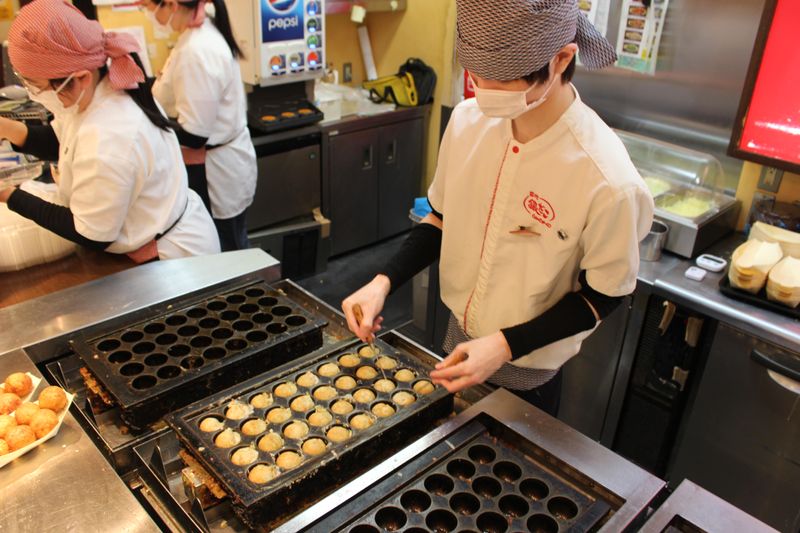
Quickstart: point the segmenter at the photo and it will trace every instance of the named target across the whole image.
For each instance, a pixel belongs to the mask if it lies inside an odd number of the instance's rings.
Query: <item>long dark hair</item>
[[[133,100],[155,126],[163,130],[168,131],[177,129],[178,124],[165,116],[156,103],[152,93],[152,87],[154,80],[146,78],[144,82],[138,84],[135,89],[125,89],[125,91]],[[144,72],[144,67],[137,53],[133,52],[130,55],[138,67]],[[65,82],[67,78],[50,80],[50,87],[56,88]],[[108,67],[103,65],[99,70],[100,79],[103,79],[108,73]]]
[[[215,15],[213,19],[213,23],[220,32],[228,45],[232,53],[235,58],[244,58],[244,54],[235,40],[230,22],[230,18],[224,0],[213,0]],[[185,1],[177,0],[181,6],[191,9],[189,10],[197,9],[202,0],[197,0]],[[161,0],[157,3],[159,4],[164,0]]]

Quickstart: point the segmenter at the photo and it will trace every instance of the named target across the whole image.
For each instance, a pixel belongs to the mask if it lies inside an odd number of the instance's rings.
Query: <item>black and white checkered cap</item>
[[[457,0],[457,52],[460,63],[467,70],[487,79],[504,81],[518,79],[546,66],[559,50],[573,41],[577,41],[581,61],[589,69],[599,69],[614,63],[617,57],[614,48],[592,25],[578,9],[577,0]]]

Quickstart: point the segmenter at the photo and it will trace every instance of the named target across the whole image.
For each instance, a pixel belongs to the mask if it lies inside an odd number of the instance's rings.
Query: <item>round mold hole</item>
[[[292,311],[290,307],[284,306],[275,306],[271,311],[272,314],[276,316],[286,316],[290,315]]]
[[[259,343],[264,341],[268,338],[268,334],[262,331],[251,331],[246,334],[247,341],[254,343]]]
[[[464,459],[456,459],[448,462],[447,469],[448,473],[453,476],[463,480],[469,480],[476,472],[475,466],[471,462]]]
[[[424,485],[428,492],[438,495],[445,495],[451,492],[454,487],[454,481],[449,477],[442,474],[432,474],[425,479]]]
[[[427,510],[431,505],[431,499],[429,495],[422,491],[418,490],[409,490],[402,495],[400,501],[401,504],[406,511],[414,513],[421,513]]]
[[[203,358],[210,360],[215,360],[222,359],[227,353],[225,349],[220,347],[211,347],[206,350],[203,354]]]
[[[107,339],[102,341],[97,344],[97,349],[101,351],[108,352],[115,350],[121,346],[121,342],[116,339]]]
[[[258,301],[258,305],[262,307],[270,307],[274,306],[279,302],[276,298],[268,296],[261,298]]]
[[[215,312],[219,312],[227,307],[227,303],[223,301],[219,300],[215,300],[210,302],[205,306],[210,310]]]
[[[245,293],[246,296],[252,298],[256,298],[264,295],[265,291],[264,290],[259,288],[254,287],[246,290]]]
[[[578,513],[578,507],[576,503],[565,497],[561,496],[557,496],[550,499],[547,504],[548,511],[557,518],[564,520],[568,520],[574,518]]]
[[[377,512],[375,516],[375,521],[378,526],[387,531],[397,531],[403,528],[408,520],[405,513],[403,510],[396,507],[384,507]]]
[[[144,366],[140,363],[136,362],[132,362],[126,364],[121,367],[119,371],[121,375],[126,376],[134,376],[140,374],[144,370]]]
[[[170,326],[179,326],[185,324],[188,320],[186,316],[180,315],[173,315],[165,318],[165,323]]]
[[[155,335],[161,333],[166,329],[166,325],[162,323],[158,322],[154,322],[146,325],[143,329],[146,334]]]
[[[360,524],[350,529],[348,533],[380,533],[379,529],[371,525],[365,524]]]
[[[156,337],[155,340],[156,344],[163,345],[161,346],[174,344],[178,339],[177,335],[170,333],[165,333]]]
[[[144,337],[144,333],[139,331],[128,331],[121,335],[121,341],[128,343],[134,343],[140,341]]]
[[[288,329],[286,325],[281,323],[273,323],[266,326],[266,331],[271,334],[279,334],[284,332]]]
[[[190,353],[192,349],[188,346],[183,344],[174,345],[170,346],[167,350],[168,355],[172,357],[182,357]]]
[[[466,516],[475,514],[480,508],[480,502],[477,497],[469,493],[464,492],[453,495],[449,500],[450,508],[457,513]]]
[[[238,339],[233,339],[226,341],[225,348],[231,351],[239,351],[247,347],[247,344],[245,340],[236,338]]]
[[[542,500],[548,496],[549,492],[549,488],[546,483],[538,479],[532,478],[524,479],[520,484],[519,489],[522,494],[534,501]]]
[[[203,358],[198,356],[189,356],[182,359],[180,364],[183,368],[188,370],[193,369],[199,368],[199,367],[203,366],[204,362]]]
[[[185,337],[191,337],[197,335],[199,332],[199,327],[192,325],[188,325],[182,327],[177,330],[178,335]]]
[[[488,446],[478,444],[471,447],[468,453],[469,457],[480,464],[488,464],[493,462],[496,458],[496,454],[494,450]]]
[[[179,367],[171,365],[167,365],[169,366],[164,366],[160,368],[157,372],[157,376],[161,379],[172,379],[180,375],[181,371]]]
[[[486,476],[475,478],[472,482],[472,488],[475,493],[485,498],[489,499],[498,495],[502,490],[501,484],[496,479]]]
[[[238,308],[239,312],[243,313],[244,314],[252,314],[257,312],[261,309],[255,304],[248,303],[242,305]]]
[[[241,294],[234,294],[227,297],[226,301],[231,304],[240,304],[245,302],[247,297]]]
[[[135,389],[140,390],[145,390],[155,386],[158,381],[156,377],[149,375],[144,375],[136,378],[131,382],[131,386]]]
[[[167,356],[162,353],[155,353],[146,357],[144,361],[145,365],[150,366],[160,366],[167,362]]]
[[[186,315],[191,318],[198,319],[204,317],[208,314],[208,311],[204,308],[199,307],[195,307],[186,312]]]
[[[254,326],[253,322],[246,320],[241,320],[234,322],[232,326],[235,330],[240,332],[252,330]]]
[[[298,327],[303,325],[308,321],[305,317],[298,315],[293,315],[287,317],[284,321],[288,326],[293,327]]]
[[[209,346],[213,343],[213,339],[211,337],[203,336],[198,336],[191,339],[190,344],[192,347],[201,349]]]
[[[527,530],[533,533],[557,533],[559,528],[558,523],[550,516],[543,514],[533,514],[527,521]]]
[[[133,346],[132,351],[137,354],[142,355],[154,351],[156,347],[154,343],[146,341],[145,342],[141,342]]]
[[[213,331],[211,335],[215,339],[222,340],[227,339],[233,336],[234,332],[228,328],[218,328]]]
[[[270,323],[273,319],[272,315],[265,313],[257,313],[251,317],[253,321],[258,324],[265,324]]]
[[[240,312],[232,310],[227,310],[220,313],[220,318],[225,321],[232,322],[236,320],[240,317]]]
[[[508,523],[505,517],[495,512],[486,512],[477,517],[476,524],[479,530],[484,533],[504,533],[508,528]]]
[[[530,507],[528,503],[521,497],[513,494],[509,494],[502,497],[499,502],[499,507],[502,513],[509,517],[516,518],[526,515],[529,511]]]
[[[199,321],[198,325],[204,329],[213,329],[219,326],[221,320],[211,317],[206,317]]]
[[[124,363],[130,360],[132,356],[131,352],[122,350],[124,351],[117,351],[108,356],[108,361],[112,363]]]
[[[447,533],[456,529],[458,525],[458,519],[452,512],[441,509],[433,511],[427,515],[425,522],[429,529],[437,533]]]
[[[507,482],[512,483],[518,479],[522,474],[520,467],[514,463],[507,461],[501,461],[496,464],[493,469],[495,476]]]

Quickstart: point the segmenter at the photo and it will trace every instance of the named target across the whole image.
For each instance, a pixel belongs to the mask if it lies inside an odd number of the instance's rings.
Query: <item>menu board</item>
[[[734,133],[729,151],[733,156],[800,173],[800,89],[800,55],[797,51],[796,35],[798,22],[800,18],[800,0],[767,0],[734,129]]]

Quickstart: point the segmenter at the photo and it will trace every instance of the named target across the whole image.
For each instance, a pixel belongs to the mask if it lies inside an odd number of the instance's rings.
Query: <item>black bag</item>
[[[413,77],[418,96],[418,105],[423,105],[432,102],[437,81],[437,76],[434,70],[419,58],[409,58],[399,69],[400,74],[408,73]]]

